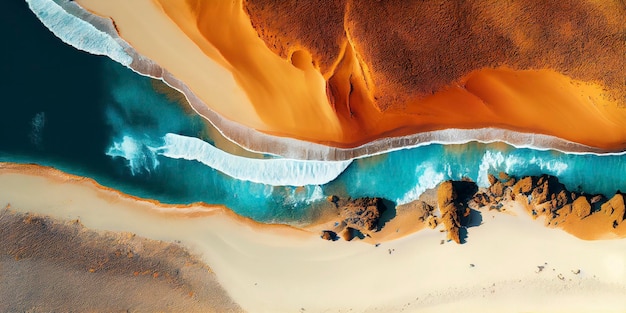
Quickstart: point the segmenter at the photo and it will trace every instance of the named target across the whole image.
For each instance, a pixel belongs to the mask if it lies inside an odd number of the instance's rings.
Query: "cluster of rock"
[[[440,184],[437,189],[437,205],[439,212],[438,217],[433,215],[427,219],[427,224],[432,228],[436,228],[440,222],[447,233],[447,239],[459,243],[463,241],[461,230],[466,227],[470,221],[471,210],[489,209],[502,210],[504,202],[517,200],[526,203],[530,214],[535,218],[545,217],[546,226],[561,226],[568,221],[581,227],[585,227],[589,217],[599,213],[598,218],[588,224],[608,221],[609,227],[617,228],[626,218],[626,208],[624,200],[624,194],[619,191],[610,199],[600,195],[591,195],[583,193],[569,191],[556,177],[548,175],[534,176],[526,176],[519,179],[500,172],[498,176],[488,175],[490,185],[486,188],[477,188],[472,181],[447,181]],[[607,227],[604,223],[588,227]]]
[[[623,194],[619,190],[610,200],[603,196],[569,191],[555,176],[545,175],[516,178],[500,172],[498,176],[488,175],[490,185],[486,188],[478,188],[474,182],[467,180],[442,182],[437,188],[435,196],[426,201],[419,200],[393,208],[398,212],[409,212],[417,217],[416,221],[432,228],[442,225],[448,240],[459,244],[463,242],[463,230],[472,223],[472,210],[502,210],[506,201],[516,201],[524,203],[533,217],[545,217],[546,226],[576,225],[576,227],[607,227],[617,228],[626,218],[626,208]],[[332,195],[328,200],[334,204],[337,209],[337,220],[332,229],[322,231],[322,238],[329,240],[337,240],[341,238],[349,241],[356,237],[360,238],[371,237],[383,227],[386,221],[382,217],[387,209],[382,198],[341,199]]]
[[[570,219],[582,220],[594,214],[603,214],[605,218],[611,220],[612,227],[616,228],[625,218],[624,194],[619,191],[609,200],[602,195],[592,195],[568,191],[564,185],[558,181],[556,177],[548,175],[534,176],[528,176],[518,179],[501,172],[498,177],[489,174],[490,187],[481,190],[470,200],[470,206],[481,207],[487,206],[491,209],[499,209],[502,201],[518,199],[522,197],[534,218],[544,216],[547,226],[556,226]]]
[[[356,237],[361,238],[372,235],[372,233],[379,231],[382,226],[380,222],[381,215],[387,208],[383,203],[383,199],[379,198],[340,199],[334,196],[328,199],[338,207],[339,221],[335,223],[335,227],[331,230],[326,230],[322,231],[322,238],[328,240],[336,240],[340,237],[347,241],[349,241]]]

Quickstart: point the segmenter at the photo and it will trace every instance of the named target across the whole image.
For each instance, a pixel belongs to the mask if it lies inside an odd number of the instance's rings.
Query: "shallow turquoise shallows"
[[[90,177],[102,184],[139,197],[155,199],[167,203],[183,203],[202,202],[226,205],[238,213],[262,221],[292,221],[306,218],[316,203],[323,203],[327,195],[384,197],[397,203],[405,203],[416,199],[425,189],[434,187],[443,180],[468,177],[483,185],[487,184],[487,174],[503,171],[516,176],[546,174],[556,175],[569,189],[609,195],[621,188],[626,189],[626,156],[575,155],[528,149],[518,149],[502,144],[430,145],[347,162],[322,165],[280,161],[267,166],[215,153],[210,154],[213,159],[207,159],[207,146],[193,138],[199,138],[210,144],[212,139],[205,136],[207,123],[184,107],[156,91],[153,84],[161,84],[141,76],[104,57],[92,56],[64,44],[45,29],[21,1],[10,1],[0,20],[0,34],[13,46],[0,52],[6,81],[0,87],[4,100],[0,106],[3,120],[0,124],[0,161],[49,165],[73,174]],[[281,182],[281,174],[293,181],[333,180],[324,185],[290,186],[274,186],[244,180]],[[210,164],[230,165],[239,162],[228,170],[237,172],[236,179],[205,165]]]

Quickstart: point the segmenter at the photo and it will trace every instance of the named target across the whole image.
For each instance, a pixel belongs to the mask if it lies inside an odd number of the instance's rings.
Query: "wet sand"
[[[324,241],[316,234],[281,225],[263,225],[237,217],[221,209],[208,210],[201,205],[178,209],[151,202],[138,200],[98,186],[90,180],[82,179],[47,168],[4,164],[0,172],[0,202],[11,204],[11,210],[46,215],[65,221],[77,220],[89,230],[127,232],[155,240],[178,241],[209,266],[220,284],[238,305],[248,312],[292,312],[304,309],[308,312],[349,310],[358,311],[444,311],[461,308],[465,311],[522,311],[551,312],[557,310],[572,312],[584,312],[592,309],[618,312],[626,309],[621,297],[626,291],[626,239],[583,241],[560,230],[548,228],[530,218],[521,205],[508,204],[507,213],[483,212],[481,226],[468,229],[467,243],[463,245],[444,242],[445,234],[436,229],[426,229],[377,246],[362,242]]]

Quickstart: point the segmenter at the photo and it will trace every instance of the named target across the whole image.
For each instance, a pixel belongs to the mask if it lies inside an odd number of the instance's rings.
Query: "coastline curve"
[[[31,10],[37,15],[38,19],[58,37],[70,45],[93,54],[105,55],[141,75],[161,80],[172,88],[182,93],[193,110],[213,125],[227,139],[249,151],[271,154],[290,159],[326,161],[346,161],[385,153],[397,150],[407,149],[432,144],[463,144],[471,142],[489,143],[502,142],[518,148],[530,148],[540,150],[554,150],[565,153],[582,154],[622,154],[626,152],[601,149],[544,134],[525,133],[511,130],[496,128],[464,129],[447,129],[423,132],[405,136],[381,138],[353,148],[345,148],[325,145],[292,138],[274,136],[247,127],[225,118],[209,108],[181,81],[153,61],[137,52],[132,46],[119,36],[112,20],[92,14],[73,1],[63,0],[26,0]],[[91,26],[73,30],[72,34],[83,32],[82,38],[95,34],[99,37],[106,33],[104,44],[87,47],[60,34],[63,25],[47,19],[67,17],[69,16],[79,19]],[[36,13],[52,3],[64,11],[52,16]],[[128,59],[114,45],[120,45]]]

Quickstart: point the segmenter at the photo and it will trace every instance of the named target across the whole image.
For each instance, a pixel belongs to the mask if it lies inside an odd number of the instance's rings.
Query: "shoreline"
[[[88,229],[102,231],[129,232],[154,240],[177,241],[195,253],[214,271],[218,281],[237,304],[247,311],[293,312],[304,308],[308,312],[331,310],[386,311],[408,310],[437,311],[460,308],[471,311],[482,311],[487,305],[495,311],[553,311],[557,309],[569,311],[585,311],[598,307],[599,302],[606,311],[622,311],[626,308],[618,295],[626,293],[626,239],[590,241],[581,240],[559,229],[548,228],[530,217],[519,204],[507,203],[507,213],[492,211],[482,212],[482,225],[468,228],[467,243],[462,245],[445,242],[445,234],[438,229],[425,229],[376,246],[368,243],[339,241],[331,242],[320,239],[318,234],[283,225],[263,225],[221,210],[212,210],[207,214],[183,216],[161,212],[155,202],[139,200],[99,188],[89,180],[70,176],[55,170],[30,165],[27,171],[18,171],[19,165],[0,171],[0,200],[11,204],[11,210],[40,214],[67,221],[78,219]],[[354,284],[361,281],[365,274],[368,278],[366,283]]]
[[[238,124],[222,117],[210,109],[183,83],[166,70],[154,62],[142,56],[131,46],[118,35],[116,29],[111,20],[94,15],[75,3],[71,2],[63,2],[60,7],[70,6],[72,13],[77,17],[99,26],[99,30],[105,32],[119,43],[133,61],[126,66],[141,75],[160,80],[172,88],[182,93],[193,110],[213,125],[226,139],[247,150],[258,153],[267,153],[281,156],[285,158],[327,161],[341,161],[377,155],[393,151],[412,148],[432,144],[459,144],[471,142],[489,143],[494,142],[503,142],[518,148],[531,148],[541,150],[554,150],[565,153],[580,154],[613,155],[623,155],[624,151],[595,148],[547,135],[526,133],[503,129],[492,128],[470,129],[450,129],[425,132],[401,137],[381,138],[353,148],[343,148],[324,145],[292,138],[273,136]]]

